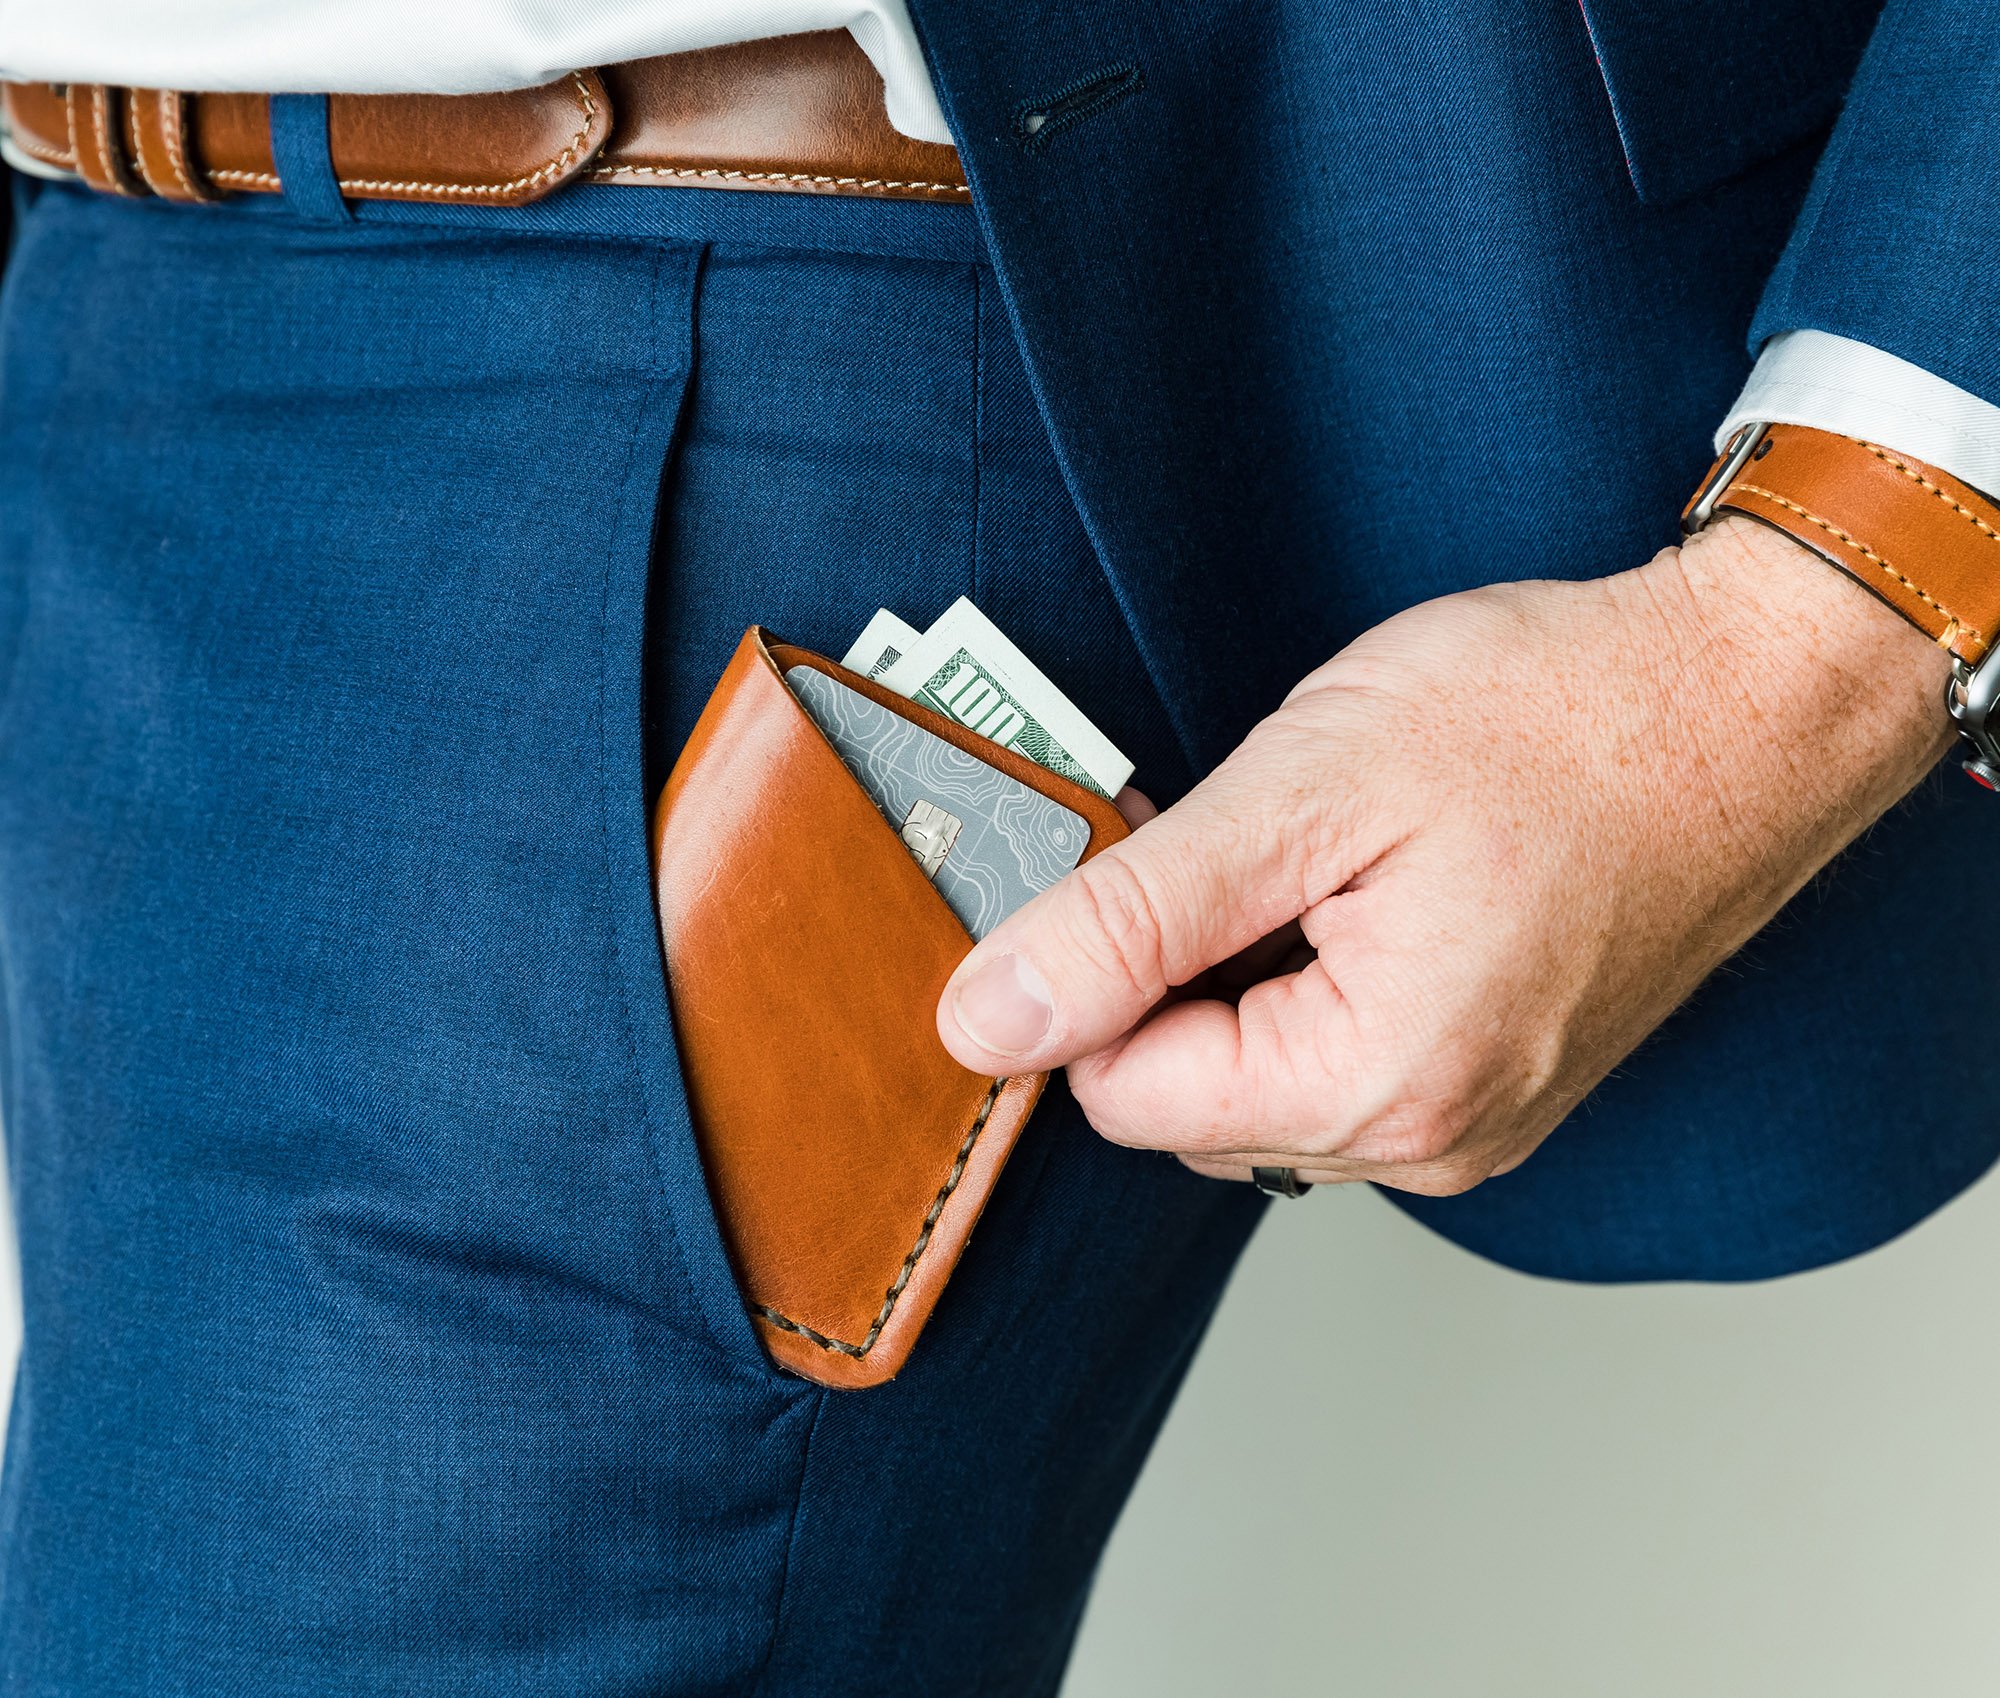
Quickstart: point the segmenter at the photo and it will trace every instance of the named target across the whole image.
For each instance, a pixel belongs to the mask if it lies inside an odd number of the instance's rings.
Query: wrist
[[[1719,688],[1724,742],[1754,740],[1781,760],[1788,780],[1780,788],[1816,814],[1878,816],[1934,766],[1952,739],[1942,700],[1951,657],[1898,613],[1785,533],[1741,516],[1725,515],[1643,570],[1668,572],[1684,616],[1679,641],[1668,649],[1680,678],[1712,673]]]
[[[1723,514],[1677,550],[1677,565],[1706,624],[1761,627],[1773,652],[1787,655],[1789,663],[1823,664],[1847,675],[1885,718],[1934,721],[1941,740],[1944,736],[1939,699],[1951,666],[1948,653],[1895,610],[1783,531],[1735,514]]]

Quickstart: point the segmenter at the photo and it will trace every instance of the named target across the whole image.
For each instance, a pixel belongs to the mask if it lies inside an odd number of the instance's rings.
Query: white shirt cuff
[[[1866,440],[1933,464],[1985,493],[2000,493],[2000,408],[1898,357],[1856,340],[1808,329],[1780,333],[1766,342],[1744,389],[1716,434],[1717,451],[1745,420],[1805,425]]]

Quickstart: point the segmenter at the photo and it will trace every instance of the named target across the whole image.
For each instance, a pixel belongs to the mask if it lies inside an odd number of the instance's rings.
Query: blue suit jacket
[[[2000,141],[2000,39],[1970,0],[1789,0],[1747,8],[1710,0],[1461,0],[1425,10],[1373,0],[1351,5],[913,0],[1065,471],[1195,772],[1206,769],[1311,666],[1398,607],[1485,580],[1598,574],[1638,564],[1665,542],[1758,340],[1782,328],[1819,327],[1880,346],[1987,396],[2000,396],[2000,293],[1989,283]],[[1461,1242],[1525,1268],[1583,1278],[1753,1277],[1865,1249],[1920,1218],[1988,1166],[2000,1137],[1978,1106],[1995,995],[1960,969],[1994,939],[1979,875],[2000,818],[1985,797],[1935,779],[1670,1022],[1525,1168],[1457,1200],[1397,1200]]]

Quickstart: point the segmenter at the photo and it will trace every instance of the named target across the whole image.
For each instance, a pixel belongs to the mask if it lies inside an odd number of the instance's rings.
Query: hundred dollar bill
[[[1112,798],[1131,777],[1133,765],[1089,720],[969,599],[961,597],[880,675],[881,683],[1059,774]]]
[[[914,649],[923,634],[886,608],[880,608],[840,661],[843,666],[872,679],[879,679],[905,654]]]

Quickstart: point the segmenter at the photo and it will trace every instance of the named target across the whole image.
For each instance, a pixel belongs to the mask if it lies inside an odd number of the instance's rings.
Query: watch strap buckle
[[[1730,439],[1681,515],[1680,528],[1683,536],[1692,536],[1709,523],[1723,494],[1744,466],[1750,461],[1769,429],[1768,423],[1746,421]]]

